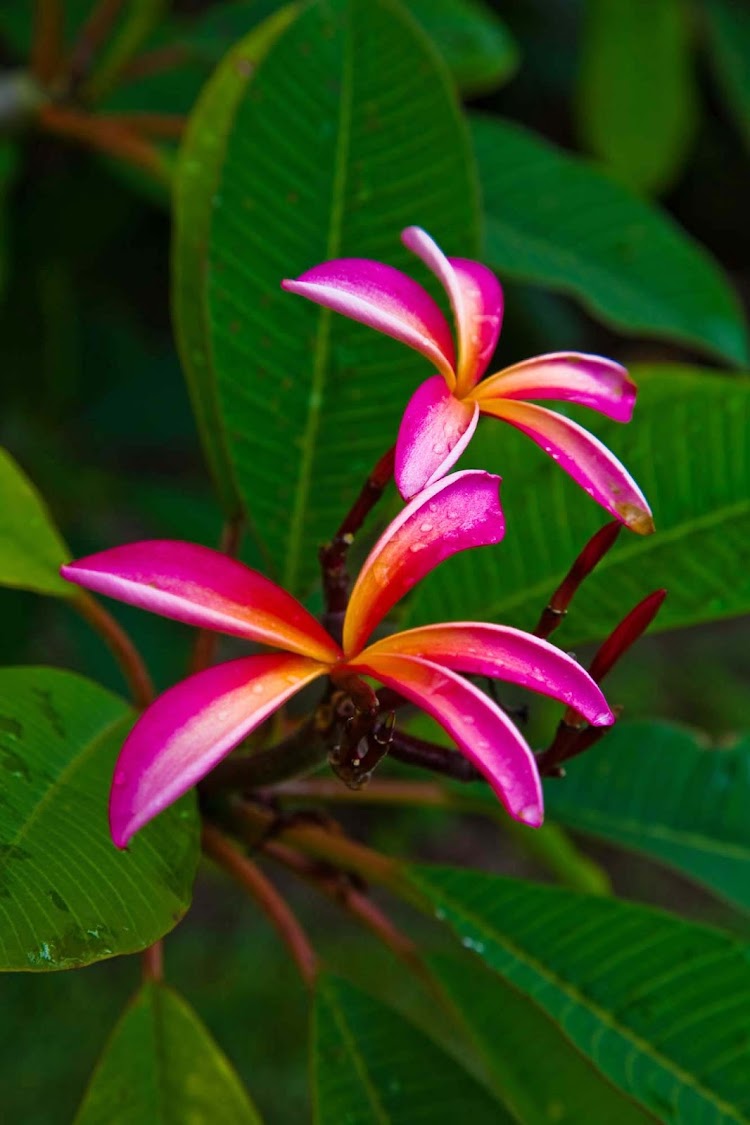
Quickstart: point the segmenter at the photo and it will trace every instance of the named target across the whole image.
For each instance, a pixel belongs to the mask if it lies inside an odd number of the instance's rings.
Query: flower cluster
[[[397,440],[395,480],[407,504],[381,535],[362,566],[348,600],[341,639],[334,638],[295,598],[258,572],[205,547],[174,541],[147,541],[110,549],[62,567],[64,577],[89,589],[189,624],[256,642],[276,651],[254,654],[203,670],[171,688],[144,712],[124,744],[115,769],[110,802],[110,823],[114,844],[123,848],[135,832],[200,780],[295,693],[322,676],[354,700],[371,691],[362,677],[374,680],[431,715],[490,784],[511,816],[534,827],[543,822],[542,790],[534,754],[504,711],[466,676],[499,678],[558,699],[595,726],[611,725],[614,717],[593,678],[572,658],[547,641],[513,628],[478,622],[454,622],[411,629],[370,641],[392,607],[442,560],[462,550],[497,544],[506,532],[499,500],[499,477],[473,469],[445,476],[469,441],[480,411],[505,420],[530,435],[609,511],[638,533],[653,530],[647,503],[622,465],[593,437],[569,419],[521,400],[527,397],[582,403],[624,422],[630,418],[636,390],[622,367],[599,357],[566,353],[540,356],[480,381],[494,350],[501,324],[502,294],[495,277],[479,263],[446,258],[425,232],[410,227],[402,237],[444,283],[455,315],[458,342],[457,359],[449,326],[435,303],[419,285],[391,267],[357,258],[325,263],[283,286],[398,338],[428,357],[440,372],[418,388],[407,407]]]

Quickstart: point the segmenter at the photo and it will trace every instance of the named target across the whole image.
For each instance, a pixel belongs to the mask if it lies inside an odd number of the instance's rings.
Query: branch
[[[36,120],[38,127],[44,131],[120,159],[145,171],[164,184],[169,185],[171,178],[168,164],[157,147],[130,129],[80,110],[46,103],[39,111]]]
[[[329,865],[311,860],[283,844],[268,841],[263,847],[264,852],[271,858],[282,864],[334,902],[369,930],[415,973],[423,977],[426,970],[418,954],[416,945],[395,927],[388,917],[375,905],[364,891],[356,887],[348,874]]]
[[[395,454],[395,445],[381,457],[369,475],[357,498],[342,522],[332,540],[320,549],[319,555],[327,616],[337,616],[344,613],[348,604],[349,578],[346,568],[347,556],[355,535],[359,531],[367,516],[381,497],[393,473]]]
[[[310,988],[314,986],[318,965],[318,958],[307,937],[305,932],[286,902],[267,878],[253,862],[234,847],[218,829],[209,824],[204,824],[202,836],[203,851],[249,892],[266,915],[286,946],[296,964],[304,983]]]
[[[114,656],[129,686],[135,705],[140,709],[145,709],[154,699],[154,688],[146,666],[140,654],[128,635],[111,615],[92,595],[85,591],[80,591],[72,600],[73,605],[81,615],[99,634]]]
[[[62,61],[64,4],[62,0],[36,0],[34,15],[33,41],[31,51],[31,72],[40,83],[45,84],[55,77]]]
[[[320,739],[313,717],[307,720],[294,732],[273,746],[253,754],[225,759],[201,782],[201,791],[205,794],[214,794],[226,790],[249,791],[279,783],[309,771],[326,760],[327,750]]]
[[[535,636],[545,639],[558,627],[567,613],[569,604],[580,585],[614,544],[623,526],[619,521],[612,521],[601,528],[592,536],[576,559],[565,577],[553,594],[534,631]]]

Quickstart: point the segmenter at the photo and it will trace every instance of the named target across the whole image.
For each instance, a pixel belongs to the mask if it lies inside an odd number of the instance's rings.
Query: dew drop
[[[438,455],[446,453],[446,447],[445,443],[436,442],[432,448],[434,453]]]
[[[263,685],[257,682],[252,685],[252,689],[251,689],[253,693],[259,695],[263,693]]]
[[[424,521],[420,526],[419,530],[424,533],[430,532],[433,528],[433,524],[429,521]]]
[[[416,553],[424,549],[426,545],[418,541],[410,544],[410,550],[412,553]]]

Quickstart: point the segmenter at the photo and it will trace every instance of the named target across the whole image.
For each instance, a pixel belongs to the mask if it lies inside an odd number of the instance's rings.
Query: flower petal
[[[410,346],[429,359],[453,386],[454,382],[454,346],[450,328],[439,307],[422,286],[392,266],[365,259],[350,258],[333,260],[314,267],[295,280],[283,280],[282,287],[382,332]]]
[[[396,447],[394,473],[397,486],[404,499],[409,499],[442,477],[462,454],[475,430],[480,408],[474,403],[465,403],[454,397],[441,375],[430,378],[418,388],[408,404],[400,426]]]
[[[448,732],[462,754],[482,772],[512,817],[534,827],[540,826],[543,819],[543,801],[541,784],[533,753],[516,727],[497,705],[472,684],[445,668],[420,658],[371,653],[367,658],[352,663],[353,670],[370,675],[397,691],[434,718]]]
[[[482,264],[463,258],[447,258],[429,235],[419,227],[413,226],[402,231],[402,242],[420,258],[442,283],[449,297],[457,327],[458,347],[457,394],[462,397],[481,378],[494,352],[502,325],[503,307],[502,289],[495,275]]]
[[[522,431],[548,453],[601,505],[637,534],[650,534],[655,530],[650,509],[638,486],[621,463],[599,440],[575,422],[556,413],[535,405],[510,401],[506,399],[493,399],[480,402],[480,411],[503,419]]]
[[[501,679],[554,698],[567,705],[572,706],[594,726],[608,726],[615,720],[600,689],[585,669],[574,659],[552,644],[515,628],[475,622],[457,622],[416,628],[390,636],[368,647],[358,659],[366,660],[373,654],[417,656],[459,672]]]
[[[117,547],[76,561],[60,568],[64,577],[86,588],[182,622],[282,648],[324,661],[340,657],[338,646],[311,614],[293,597],[270,580],[241,563],[207,547],[179,541],[150,540]]]
[[[446,558],[464,549],[498,543],[504,535],[504,521],[498,495],[500,477],[478,470],[466,470],[447,477],[421,492],[386,529],[366,559],[351,594],[343,628],[344,651],[350,656],[359,652],[373,630],[392,606],[424,576]]]
[[[520,400],[531,399],[553,399],[585,405],[619,422],[627,422],[631,420],[637,389],[626,369],[615,361],[594,355],[560,352],[534,357],[507,368],[483,381],[476,389],[472,397],[480,401],[496,398]]]
[[[124,848],[134,833],[199,781],[242,740],[298,690],[327,671],[319,662],[286,653],[254,655],[207,669],[170,688],[145,711],[126,740],[116,764],[110,798],[110,829],[116,846]]]

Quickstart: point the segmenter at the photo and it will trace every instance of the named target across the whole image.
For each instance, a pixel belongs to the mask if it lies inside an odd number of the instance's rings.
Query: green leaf
[[[567,827],[633,849],[674,868],[745,911],[750,911],[750,825],[746,814],[750,798],[750,742],[746,739],[730,748],[710,748],[693,731],[666,723],[641,722],[617,725],[590,756],[567,763],[565,781],[547,783],[545,793],[548,816]],[[666,773],[669,777],[669,786],[662,784]]]
[[[539,1006],[500,977],[489,972],[478,960],[442,954],[428,957],[428,965],[448,995],[461,1019],[476,1050],[487,1064],[496,1081],[498,1094],[523,1125],[579,1125],[583,1122],[612,1123],[619,1125],[646,1125],[658,1120],[621,1095],[572,1044],[560,1026],[547,1016]]]
[[[582,586],[557,637],[566,648],[606,636],[627,611],[652,590],[667,586],[669,595],[651,628],[664,630],[739,615],[750,611],[750,572],[744,562],[744,549],[750,535],[750,460],[747,435],[750,429],[750,381],[689,368],[656,365],[632,369],[640,390],[634,419],[627,428],[580,409],[575,416],[619,455],[643,489],[653,507],[657,533],[644,538],[623,530],[617,543]],[[532,629],[548,599],[592,533],[609,518],[557,465],[520,433],[489,418],[481,424],[463,463],[499,472],[505,478],[501,490],[508,535],[499,547],[476,550],[451,558],[423,582],[407,610],[408,621],[480,619]]]
[[[205,193],[214,191],[226,143],[226,121],[231,118],[244,87],[237,77],[248,60],[261,58],[292,17],[295,10],[290,7],[265,23],[242,43],[206,87],[188,126],[181,149],[174,189],[174,233],[172,259],[172,304],[178,347],[205,455],[222,508],[228,518],[235,518],[243,509],[227,447],[214,370],[204,289],[212,212],[210,199]]]
[[[544,142],[518,126],[495,119],[476,117],[471,125],[486,209],[486,260],[504,277],[526,281],[573,295],[596,317],[624,332],[684,342],[738,364],[748,362],[747,332],[738,300],[716,261],[667,215],[638,198],[594,166]]]
[[[173,990],[162,984],[147,983],[139,991],[122,1016],[103,1052],[75,1120],[75,1125],[103,1125],[110,1122],[122,1125],[261,1125],[261,1119],[228,1060],[188,1004]]]
[[[473,96],[490,91],[508,80],[517,69],[519,53],[517,46],[506,26],[492,9],[481,0],[406,0],[406,6],[428,34],[442,54],[460,92],[465,96]]]
[[[732,0],[704,0],[703,10],[708,32],[708,44],[717,82],[729,109],[733,114],[744,137],[746,145],[750,147],[750,11],[747,7]]]
[[[182,259],[181,239],[208,237],[208,262],[188,254],[177,273],[175,299],[179,325],[193,324],[192,346],[182,341],[182,354],[200,356],[190,378],[203,389],[193,402],[216,401],[237,485],[254,529],[286,587],[304,594],[317,571],[316,547],[333,533],[386,444],[395,437],[400,414],[419,377],[420,362],[402,345],[280,290],[280,281],[326,259],[343,256],[371,257],[414,272],[414,259],[399,243],[400,228],[419,220],[452,252],[471,254],[477,249],[477,198],[474,167],[449,77],[423,32],[392,0],[332,0],[310,4],[260,50],[254,35],[222,64],[195,113],[181,164],[176,259]]]
[[[463,1118],[489,1125],[505,1125],[511,1121],[489,1092],[430,1039],[397,1014],[339,978],[327,977],[319,982],[313,1018],[312,1050],[313,1118],[315,1125],[332,1125],[339,1122],[349,1125],[411,1125],[418,1121],[429,1121],[431,1125],[452,1124]]]
[[[53,668],[0,669],[0,769],[2,773],[2,801],[0,805],[0,968],[7,970],[50,970],[71,968],[146,948],[174,926],[188,909],[198,857],[198,825],[192,796],[169,809],[138,835],[127,851],[118,851],[111,841],[107,821],[108,797],[114,763],[134,716],[130,708],[116,696],[74,674]]]
[[[70,558],[70,552],[61,538],[39,494],[7,451],[0,448],[0,584],[58,596],[70,596],[76,593],[76,589],[59,575],[59,566]]]
[[[659,191],[671,185],[681,171],[695,131],[697,96],[691,58],[690,13],[684,0],[587,0],[578,86],[578,125],[586,145],[609,166],[615,176],[636,190]]]
[[[747,946],[719,932],[646,908],[470,871],[445,868],[412,867],[410,876],[424,907],[440,919],[497,974],[531,999],[561,1026],[569,1040],[592,1060],[604,1076],[664,1122],[701,1122],[707,1125],[746,1125],[750,1118],[750,1069],[746,1066],[750,1039],[750,963]]]

